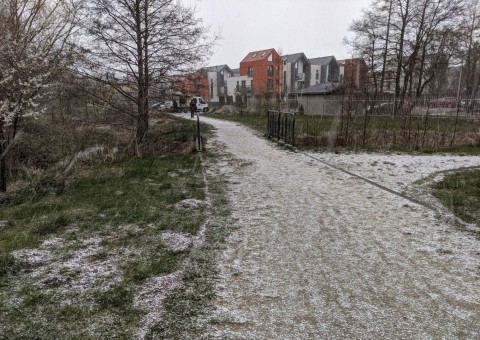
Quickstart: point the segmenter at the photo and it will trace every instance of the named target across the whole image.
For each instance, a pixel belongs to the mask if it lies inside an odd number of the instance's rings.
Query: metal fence
[[[295,115],[294,113],[269,110],[267,113],[267,133],[269,138],[274,138],[282,141],[286,144],[294,146],[295,144]]]
[[[248,98],[247,105],[247,109],[251,111],[260,111],[275,110],[285,112],[295,112],[299,114],[312,115],[324,115],[328,116],[341,115],[347,113],[355,115],[393,115],[397,116],[406,115],[425,116],[423,115],[438,116],[480,117],[480,98],[457,97],[441,97],[425,96],[418,98],[406,98],[402,100],[398,99],[393,96],[373,99],[369,99],[359,98],[355,99],[337,95],[318,95],[314,96],[301,96],[281,100],[269,99]]]

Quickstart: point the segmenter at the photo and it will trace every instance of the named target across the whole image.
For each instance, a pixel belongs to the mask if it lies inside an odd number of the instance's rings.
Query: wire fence
[[[463,97],[438,97],[426,96],[418,98],[397,99],[393,96],[373,99],[357,98],[351,99],[344,96],[318,95],[285,99],[273,98],[269,100],[262,98],[251,99],[247,107],[258,112],[267,112],[271,110],[294,113],[296,117],[294,143],[299,146],[399,149],[441,148],[452,146],[480,146],[480,99]]]
[[[419,116],[411,115],[398,116],[390,115],[356,115],[348,111],[339,115],[298,116],[297,123],[296,144],[306,146],[333,147],[397,149],[440,148],[448,146],[473,145],[480,145],[480,120],[476,119],[461,117],[423,115]]]
[[[372,99],[347,99],[343,96],[325,95],[318,95],[314,96],[300,96],[295,98],[281,99],[269,99],[254,97],[248,99],[247,104],[247,108],[252,111],[267,111],[272,109],[293,112],[298,114],[313,115],[324,115],[328,116],[345,114],[347,112],[354,115],[375,115],[379,116],[386,115],[402,116],[409,115],[422,116],[426,115],[435,116],[458,116],[476,118],[480,117],[480,98],[458,97],[438,97],[426,96],[419,98],[409,98],[401,100],[394,97],[387,97]]]

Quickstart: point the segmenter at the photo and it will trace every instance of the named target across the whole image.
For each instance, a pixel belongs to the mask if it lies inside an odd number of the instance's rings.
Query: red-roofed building
[[[251,52],[240,62],[240,76],[247,76],[251,78],[251,86],[255,94],[266,93],[282,93],[283,89],[283,62],[274,48],[264,50]]]

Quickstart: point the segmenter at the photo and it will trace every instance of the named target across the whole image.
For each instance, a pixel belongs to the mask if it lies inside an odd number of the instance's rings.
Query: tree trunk
[[[380,93],[383,93],[384,89],[384,85],[386,68],[388,49],[390,36],[390,30],[392,11],[393,0],[389,0],[389,11],[388,16],[386,36],[385,41],[385,45],[383,59],[381,76],[380,89]]]
[[[400,31],[400,35],[398,41],[397,56],[398,56],[396,73],[395,86],[395,93],[398,98],[401,94],[401,85],[400,87],[403,62],[404,47],[406,30],[407,25],[409,18],[409,10],[410,0],[406,0],[406,6],[405,11],[402,10],[401,3],[399,3],[400,7],[402,24]]]
[[[148,117],[146,91],[145,71],[144,38],[142,30],[142,15],[141,0],[136,0],[135,13],[137,56],[138,56],[137,63],[138,70],[137,89],[137,96],[138,100],[137,105],[137,114],[136,141],[137,147],[144,142],[148,129]]]
[[[6,174],[6,162],[5,157],[1,157],[0,160],[0,192],[6,192],[7,185]],[[6,142],[4,139],[3,129],[3,125],[0,121],[0,155],[2,155],[5,150],[6,146]]]

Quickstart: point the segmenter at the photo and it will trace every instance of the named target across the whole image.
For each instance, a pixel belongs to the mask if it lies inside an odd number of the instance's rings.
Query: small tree
[[[28,116],[35,116],[42,112],[41,102],[48,93],[48,87],[54,84],[57,76],[71,61],[71,55],[72,49],[69,41],[76,24],[80,2],[55,0],[0,0],[0,38],[1,42],[0,51],[0,191],[6,191],[7,184],[6,177],[6,154],[13,144],[21,126],[22,118]]]
[[[165,79],[173,75],[189,72],[210,53],[213,41],[209,39],[207,30],[196,16],[195,8],[183,6],[181,2],[172,0],[119,0],[114,2],[107,0],[91,0],[85,20],[85,30],[88,40],[89,63],[83,72],[85,76],[113,87],[126,104],[121,111],[134,119],[135,142],[137,146],[143,142],[148,131],[149,105],[149,92],[156,84],[164,83]],[[121,109],[117,102],[108,103]]]

